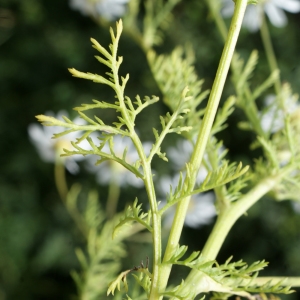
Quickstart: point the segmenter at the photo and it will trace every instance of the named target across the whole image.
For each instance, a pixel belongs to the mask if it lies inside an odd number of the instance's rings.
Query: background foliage
[[[56,112],[66,108],[72,117],[72,108],[95,98],[111,96],[110,91],[102,86],[74,78],[68,73],[67,68],[74,67],[83,71],[103,73],[102,66],[93,59],[94,52],[88,38],[93,37],[106,46],[110,42],[107,28],[101,28],[91,20],[70,9],[67,1],[55,0],[49,1],[27,0],[1,0],[0,7],[0,96],[1,101],[0,120],[1,159],[0,194],[0,299],[67,299],[76,294],[76,288],[70,276],[70,270],[80,268],[73,249],[84,243],[60,200],[53,180],[53,165],[42,162],[28,137],[27,126],[35,121],[34,116],[50,110]],[[224,261],[233,253],[235,260],[243,259],[250,262],[263,258],[271,263],[262,275],[300,275],[300,215],[295,213],[289,201],[278,203],[265,198],[251,209],[247,218],[242,218],[233,229],[225,243],[218,260]],[[191,43],[195,50],[198,76],[205,79],[204,89],[211,87],[222,48],[222,41],[203,1],[184,1],[174,10],[174,20],[161,51],[171,50],[176,44]],[[289,15],[289,25],[281,29],[270,27],[283,81],[290,82],[295,92],[300,93],[300,62],[300,19],[299,15]],[[125,57],[121,71],[131,74],[127,92],[130,96],[160,94],[152,79],[143,54],[130,38],[123,34],[119,52]],[[238,130],[235,125],[241,118],[241,113],[237,108],[230,120],[230,130],[222,132],[221,138],[235,160],[249,161],[254,154],[247,148],[253,137],[246,132]],[[254,47],[260,51],[260,58],[254,81],[259,82],[268,75],[268,67],[262,49],[259,33],[250,34],[244,28],[238,43],[239,53],[247,58]],[[157,115],[168,111],[161,102],[150,107],[138,121],[138,128],[146,141],[152,127],[159,127]],[[189,228],[185,229],[182,243],[191,245],[189,250],[200,250],[211,227],[205,226],[197,230]],[[94,187],[98,190],[101,202],[105,202],[107,192],[106,187],[97,185],[94,178],[83,168],[78,175],[67,174],[69,182],[79,182],[87,189]],[[138,264],[150,251],[147,242],[133,243],[128,245],[129,256],[135,260],[126,259],[124,269]],[[127,201],[137,195],[134,188],[123,189],[119,210],[123,209]],[[154,168],[162,174],[169,172],[167,164],[159,163]],[[225,92],[226,96],[234,91],[229,80]],[[176,141],[171,137],[168,141],[172,146]],[[295,293],[288,299],[300,299]],[[177,275],[181,275],[183,271],[178,267]],[[108,121],[114,116],[106,115]],[[150,121],[152,126],[143,126]]]

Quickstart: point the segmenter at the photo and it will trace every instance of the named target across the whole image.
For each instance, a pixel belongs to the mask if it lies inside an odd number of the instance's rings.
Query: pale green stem
[[[68,192],[68,189],[65,176],[65,166],[61,157],[60,157],[58,153],[57,152],[56,157],[54,173],[55,181],[57,190],[61,199],[63,202],[65,204]]]
[[[275,285],[276,283],[280,282],[280,285],[283,286],[300,287],[300,277],[285,277],[275,276],[273,277],[258,277],[249,279],[245,279],[241,281],[240,278],[237,280],[231,280],[234,281],[238,281],[238,284],[241,285],[246,285],[251,283],[251,285],[256,285],[261,286],[269,282],[270,282]],[[230,278],[227,282],[231,282]]]
[[[56,157],[54,173],[55,180],[56,186],[57,189],[60,197],[68,212],[78,227],[85,239],[86,237],[87,239],[87,231],[85,227],[79,212],[75,209],[68,206],[67,197],[69,192],[66,180],[66,175],[64,161],[59,155],[60,154],[56,153]]]
[[[262,24],[260,30],[262,40],[265,51],[267,58],[269,66],[271,72],[273,72],[276,70],[278,70],[278,66],[276,56],[274,51],[270,34],[265,16],[263,14],[262,19]],[[281,97],[281,81],[279,75],[276,80],[274,85],[277,96]]]
[[[256,103],[249,98],[251,97],[249,87],[246,87],[246,93],[245,98],[246,96],[249,100],[246,108],[243,108],[245,114],[252,125],[257,134],[261,136],[267,137],[265,132],[262,130],[258,116],[258,110],[255,104]],[[206,0],[207,4],[209,8],[210,12],[214,19],[221,36],[225,43],[226,40],[227,34],[227,27],[220,13],[220,9],[216,5],[214,1]],[[234,71],[237,65],[237,55],[233,55],[231,67],[233,71]]]
[[[225,239],[232,227],[235,223],[242,215],[246,213],[248,209],[252,206],[263,196],[273,188],[274,188],[282,178],[284,173],[286,172],[282,172],[275,176],[271,176],[264,179],[260,182],[239,200],[231,205],[226,209],[219,214],[217,221],[202,251],[202,255],[208,260],[212,260],[215,259]]]
[[[106,214],[107,218],[111,218],[115,215],[120,194],[120,188],[119,186],[113,178],[110,182],[108,192],[108,196],[106,206]],[[112,166],[111,166],[112,168],[114,167]]]
[[[160,276],[161,256],[161,217],[159,213],[156,198],[152,175],[151,165],[151,161],[148,160],[144,152],[142,143],[135,131],[135,125],[133,120],[128,112],[126,105],[124,101],[124,86],[119,84],[118,67],[116,62],[112,66],[112,71],[116,87],[115,90],[118,99],[120,103],[121,113],[130,134],[129,135],[138,153],[144,173],[144,182],[150,204],[151,208],[152,220],[152,226],[153,252],[152,271],[151,290],[149,298],[151,300],[155,300],[159,299],[159,280]],[[115,43],[112,52],[114,60],[112,61],[117,62],[117,43]]]
[[[217,255],[227,236],[232,227],[235,223],[242,215],[246,213],[248,209],[252,206],[263,196],[278,184],[287,173],[291,171],[291,168],[286,168],[277,174],[266,178],[262,180],[252,189],[245,195],[236,202],[232,204],[226,209],[222,211],[219,215],[212,231],[202,251],[203,257],[208,261],[216,259]],[[197,285],[201,280],[203,274],[196,270],[192,270],[186,280],[186,286],[195,286],[195,289],[197,289]]]
[[[136,148],[143,167],[144,175],[144,182],[150,204],[152,217],[152,225],[153,233],[152,231],[153,247],[153,259],[152,264],[153,268],[152,270],[151,291],[149,300],[155,300],[159,299],[159,285],[161,258],[161,217],[159,213],[156,198],[152,175],[151,163],[147,158],[144,152],[142,143],[139,138],[134,129],[134,124],[132,120],[129,115],[124,102],[124,98],[123,91],[120,86],[116,91],[117,96],[120,102],[122,116],[125,121],[127,126],[130,133],[130,137]],[[117,71],[113,70],[116,84],[118,76]]]
[[[206,0],[208,6],[211,14],[216,23],[218,29],[224,42],[226,41],[228,33],[227,27],[222,17],[221,16],[219,7],[214,7],[219,4],[217,2],[217,1]]]
[[[216,76],[208,102],[207,106],[193,154],[191,158],[190,165],[192,168],[191,173],[191,177],[186,179],[185,183],[193,189],[198,171],[201,165],[203,157],[213,123],[225,83],[240,30],[243,18],[247,5],[247,0],[237,0],[234,13],[226,42],[223,51]],[[173,223],[163,261],[164,262],[163,267],[161,270],[161,277],[160,290],[163,291],[166,287],[172,266],[173,265],[165,263],[169,261],[179,243],[180,238],[184,222],[190,199],[190,197],[182,200],[178,203]]]
[[[271,72],[273,72],[278,69],[278,66],[276,56],[274,51],[268,26],[265,16],[263,14],[262,19],[262,24],[260,30],[262,40],[265,51],[267,58],[269,66]]]
[[[152,273],[151,288],[151,292],[149,296],[149,300],[155,300],[159,299],[159,279],[161,274],[160,270],[161,262],[161,217],[159,213],[153,181],[151,166],[151,162],[147,159],[143,149],[143,146],[138,136],[134,130],[134,125],[131,120],[125,107],[122,111],[122,116],[126,121],[130,134],[130,136],[136,148],[141,161],[141,165],[143,166],[144,176],[144,182],[148,197],[151,209],[152,219],[152,230],[153,250]]]
[[[160,268],[161,270],[161,250],[162,252],[161,245],[161,217],[159,213],[154,192],[154,188],[152,178],[145,182],[149,199],[150,201],[152,217],[152,225],[153,233],[152,231],[153,247],[153,260],[152,265],[153,267],[152,272],[151,291],[149,296],[149,300],[158,300],[159,298],[160,287],[161,273]],[[151,189],[147,188],[150,187]]]

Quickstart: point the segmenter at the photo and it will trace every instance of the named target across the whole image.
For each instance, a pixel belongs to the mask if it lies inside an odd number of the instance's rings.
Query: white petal
[[[223,17],[228,18],[232,16],[234,12],[234,2],[231,0],[222,0],[223,4],[222,6],[221,13]]]
[[[266,3],[265,5],[265,9],[266,13],[270,20],[270,21],[274,26],[279,27],[284,27],[287,23],[287,18],[285,14],[282,9],[275,6],[274,4],[270,3]]]
[[[37,124],[30,124],[28,128],[28,131],[30,139],[36,148],[38,152],[41,159],[47,162],[54,162],[55,160],[55,151],[53,145],[53,140],[51,140],[51,136],[47,135],[41,126]]]
[[[95,15],[95,5],[86,0],[71,0],[69,3],[69,5],[72,9],[80,11],[84,16],[93,15]]]
[[[122,16],[125,12],[126,9],[125,8],[124,4],[128,2],[128,0],[102,0],[96,4],[96,9],[98,13],[98,14],[102,16],[108,20],[113,20],[117,17]]]
[[[296,13],[300,12],[300,1],[298,0],[273,0],[273,3],[277,6],[291,13]]]
[[[199,184],[203,182],[208,174],[208,173],[204,166],[201,166],[198,172],[196,180],[196,183]]]
[[[261,16],[263,12],[261,6],[257,5],[256,6],[252,5],[248,5],[246,11],[243,22],[243,26],[248,28],[249,31],[252,32],[258,31],[261,26],[262,20]]]
[[[196,196],[192,197],[188,210],[185,221],[185,224],[190,227],[194,228],[198,228],[199,226],[208,224],[212,221],[216,214],[216,212],[214,202],[214,194],[210,192],[210,193],[201,194]]]
[[[69,158],[65,160],[65,166],[68,171],[72,174],[74,175],[75,174],[79,173],[80,167],[79,169],[79,165],[75,162],[75,160]]]
[[[171,177],[167,175],[165,175],[161,176],[158,183],[157,182],[157,187],[160,193],[164,196],[168,193],[170,192],[170,186],[172,186],[172,190],[174,191],[174,189],[178,184],[179,179],[179,175],[178,172],[175,176]]]
[[[265,113],[261,116],[261,123],[262,129],[266,132],[270,132],[272,133],[276,132],[281,129],[284,125],[284,116],[282,111],[278,111],[278,107],[276,105],[276,96],[274,95],[268,95],[265,100],[265,102],[267,109]]]
[[[143,187],[144,185],[143,181],[139,178],[135,176],[136,175],[132,173],[127,170],[126,169],[126,173],[123,173],[122,183],[127,183],[125,184],[130,185],[134,187],[139,188]]]
[[[71,141],[75,141],[81,136],[81,132],[74,132],[56,139],[53,139],[53,134],[61,132],[63,129],[56,126],[43,126],[36,124],[30,124],[28,128],[29,137],[37,149],[40,156],[44,161],[49,162],[55,162],[56,158],[56,154],[59,150],[60,154],[64,153],[62,148],[66,148],[70,150],[74,150],[72,144],[71,146]],[[62,158],[62,160],[66,165],[67,169],[73,174],[78,172],[79,168],[75,161],[79,161],[85,159],[85,157],[81,155],[74,155],[66,158]],[[85,140],[78,144],[84,149],[90,149],[91,147],[88,142]],[[69,115],[64,111],[59,111],[56,117],[58,119],[62,119],[62,115],[67,116]],[[75,120],[77,124],[83,124],[87,123],[84,120],[76,118]],[[50,116],[54,116],[53,112],[46,112],[46,115]]]
[[[167,152],[167,156],[170,160],[172,162],[172,166],[177,170],[182,170],[180,169],[184,168],[185,164],[189,159],[193,150],[193,146],[190,141],[184,139],[180,139],[176,144],[176,146],[168,148],[166,152]]]

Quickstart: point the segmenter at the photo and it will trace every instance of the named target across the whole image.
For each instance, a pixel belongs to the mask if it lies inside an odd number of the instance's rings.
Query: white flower
[[[179,139],[175,147],[171,147],[167,149],[167,156],[172,164],[172,165],[176,171],[183,171],[185,168],[185,164],[189,161],[194,148],[192,147],[194,147],[190,141],[185,139]],[[204,166],[202,164],[198,172],[196,180],[196,184],[199,184],[203,182],[208,174],[208,172]],[[212,169],[209,162],[208,155],[209,154],[205,153],[204,158],[206,162],[210,169]],[[224,151],[226,151],[223,145],[218,150],[218,152],[219,156],[223,155]]]
[[[171,147],[167,149],[167,157],[171,159],[170,160],[172,163],[175,170],[181,170],[185,165],[185,163],[189,161],[193,150],[193,146],[191,142],[189,140],[183,139],[179,139],[177,142],[175,147]]]
[[[125,5],[130,0],[70,0],[69,4],[72,9],[79,10],[83,15],[96,17],[101,16],[106,19],[110,21],[114,20],[119,17],[123,15],[124,15],[126,10]]]
[[[278,162],[283,166],[290,162],[292,155],[288,141],[281,135],[285,132],[282,131],[285,129],[285,122],[289,121],[289,127],[292,131],[292,135],[294,140],[293,143],[298,146],[300,142],[300,104],[298,101],[298,95],[292,95],[288,85],[283,85],[283,99],[277,99],[275,95],[268,95],[265,99],[265,104],[266,106],[262,113],[260,113],[260,120],[262,129],[269,135],[272,134],[272,142],[276,145]]]
[[[267,110],[261,117],[261,123],[262,129],[266,132],[274,133],[281,129],[284,125],[284,116],[282,111],[277,108],[275,100],[276,100],[276,96],[274,95],[268,95],[265,99],[265,103]]]
[[[171,147],[167,149],[167,156],[170,160],[171,163],[175,170],[183,170],[185,167],[185,163],[187,163],[190,159],[193,150],[193,146],[191,142],[189,140],[183,139],[179,139],[175,147]],[[201,166],[198,172],[196,183],[200,184],[199,183],[203,182],[206,177],[208,173],[204,166]]]
[[[264,11],[268,17],[273,25],[277,27],[284,27],[287,23],[287,18],[285,14],[284,10],[293,13],[298,13],[300,10],[300,0],[260,0],[257,5],[248,5],[246,11],[243,22],[243,25],[249,29],[249,31],[254,32],[258,30],[261,26],[262,22],[262,16]],[[224,17],[229,17],[233,15],[234,8],[234,4],[232,0],[222,0],[223,4],[223,7],[221,12]]]
[[[28,131],[30,139],[36,148],[42,160],[46,162],[50,162],[54,163],[57,157],[64,153],[63,149],[74,150],[73,146],[71,145],[71,141],[75,142],[77,138],[81,137],[81,132],[73,132],[59,138],[53,139],[53,134],[62,132],[63,129],[51,126],[44,126],[36,124],[29,124]],[[67,157],[62,157],[61,160],[65,165],[69,172],[74,174],[79,171],[79,167],[76,161],[80,161],[84,159],[84,157],[80,155],[74,155]],[[86,149],[91,148],[87,141],[85,140],[78,145]],[[81,124],[85,124],[85,121],[78,117],[74,119],[74,123],[81,125]],[[62,119],[62,116],[67,116],[67,112],[60,111],[55,118]],[[47,111],[46,115],[53,116],[53,113]]]
[[[284,119],[286,114],[291,114],[292,116],[294,111],[295,112],[300,108],[299,103],[297,103],[297,99],[293,97],[289,97],[285,100],[284,107],[284,111],[280,108],[276,100],[276,96],[271,94],[272,95],[269,95],[265,98],[266,112],[261,115],[261,123],[262,129],[266,132],[270,133],[274,133],[280,130],[284,127]]]
[[[113,179],[118,186],[123,186],[130,185],[136,187],[143,187],[143,181],[125,168],[117,162],[111,160],[102,162],[100,165],[95,165],[99,157],[95,156],[91,156],[88,161],[89,163],[88,170],[96,174],[96,179],[98,183],[106,185],[110,183]],[[130,164],[134,164],[139,158],[138,154],[130,138],[126,137],[121,137],[119,134],[113,137],[114,148],[114,152],[118,157],[122,158],[125,149],[127,147],[126,162]],[[146,156],[150,151],[152,144],[147,142],[143,144],[143,145]],[[107,144],[100,150],[106,153],[111,153],[108,144]]]
[[[192,228],[198,228],[202,225],[210,224],[216,215],[216,211],[214,203],[214,195],[211,191],[207,193],[203,193],[192,196],[189,205],[187,213],[185,220],[185,225]],[[172,178],[168,176],[163,176],[160,180],[158,184],[158,189],[161,193],[165,195],[170,192],[170,186],[172,186],[173,192],[178,183],[179,175]],[[175,212],[176,205],[172,205],[164,214],[163,223],[167,228],[171,227]],[[160,205],[164,205],[165,201],[161,201]]]

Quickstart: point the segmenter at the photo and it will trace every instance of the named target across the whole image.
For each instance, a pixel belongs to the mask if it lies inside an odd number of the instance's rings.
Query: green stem
[[[259,114],[258,109],[255,102],[251,97],[250,90],[246,82],[245,85],[245,94],[243,95],[239,95],[239,91],[237,91],[237,95],[241,97],[241,98],[244,97],[246,101],[243,101],[243,102],[240,106],[243,110],[246,116],[253,128],[256,134],[262,137],[268,138],[268,137],[262,128],[260,119],[259,118]]]
[[[262,24],[260,30],[262,40],[265,51],[269,65],[270,71],[272,72],[278,69],[278,66],[275,54],[272,43],[271,38],[268,27],[266,19],[264,15],[262,15]]]
[[[223,51],[219,65],[206,110],[192,157],[190,162],[191,170],[191,178],[186,178],[185,182],[190,188],[192,190],[195,184],[197,173],[201,165],[203,157],[213,123],[225,83],[240,30],[243,18],[247,5],[247,0],[237,0],[234,13],[226,42]],[[178,246],[190,198],[186,198],[178,203],[168,242],[163,260],[164,264],[161,270],[161,277],[160,290],[164,290],[167,284],[169,276],[171,271],[172,265],[166,263],[172,256],[177,246]]]
[[[291,172],[291,167],[287,167],[277,174],[266,178],[262,180],[253,188],[246,194],[236,202],[232,204],[226,209],[220,213],[212,231],[202,251],[203,257],[208,261],[215,260],[224,241],[232,227],[239,218],[246,213],[248,209],[252,206],[267,193],[275,187],[282,179],[287,173]],[[197,283],[201,282],[202,273],[196,270],[192,270],[186,280],[187,286],[193,285],[197,286]]]
[[[106,207],[106,214],[107,218],[111,219],[115,214],[117,209],[117,206],[120,194],[120,188],[119,186],[113,178],[110,182],[109,186],[107,202]],[[113,166],[112,167],[113,169]]]
[[[60,197],[64,204],[66,202],[67,194],[68,194],[68,190],[65,173],[65,166],[62,159],[57,152],[56,157],[54,172],[55,181],[56,187]]]
[[[237,283],[240,285],[246,285],[250,284],[253,285],[262,286],[266,284],[271,282],[274,285],[279,282],[280,282],[280,286],[287,286],[296,287],[300,287],[300,277],[283,277],[276,276],[272,277],[258,277],[249,279],[245,279],[241,281],[238,279],[239,282]],[[230,278],[228,282],[232,281],[230,280]],[[232,280],[235,281],[237,280]]]
[[[144,173],[144,182],[151,208],[152,220],[152,225],[153,233],[152,231],[153,247],[153,260],[152,265],[153,265],[151,285],[151,291],[149,297],[150,300],[155,300],[159,299],[159,284],[161,260],[161,217],[159,213],[156,198],[151,169],[151,161],[148,160],[144,152],[142,143],[135,131],[135,124],[126,106],[124,99],[125,80],[121,86],[118,74],[119,62],[118,64],[117,53],[118,43],[113,43],[114,46],[112,50],[113,62],[111,67],[115,84],[115,91],[120,104],[120,111],[124,122],[127,126],[129,134],[128,135],[131,139],[138,153]],[[119,40],[122,29],[121,20],[118,24],[116,39]],[[148,4],[152,4],[148,0]]]
[[[282,174],[277,175],[269,177],[263,180],[258,184],[239,200],[220,213],[217,219],[217,221],[202,251],[202,255],[208,260],[212,260],[215,259],[227,235],[235,223],[242,215],[246,213],[248,209],[252,206],[263,196],[273,188],[275,187],[277,183],[281,180]]]
[[[256,133],[261,136],[267,137],[265,132],[262,130],[258,116],[258,110],[256,105],[254,101],[252,101],[251,96],[250,90],[246,81],[245,95],[243,95],[247,98],[247,102],[246,106],[240,105],[244,111],[248,119],[252,125]],[[216,6],[215,1],[206,0],[208,6],[211,14],[216,24],[220,34],[225,43],[227,35],[227,27],[220,13],[219,5]],[[234,73],[238,65],[237,62],[238,56],[234,55],[232,59],[231,69]],[[239,91],[237,91],[237,96],[244,97],[240,95]]]
[[[228,33],[228,30],[226,25],[220,13],[219,5],[217,2],[217,1],[206,0],[208,6],[211,14],[216,23],[218,29],[224,42],[226,41]],[[217,8],[216,6],[217,4]]]
[[[267,58],[269,66],[271,72],[278,70],[278,66],[276,56],[274,51],[270,34],[265,16],[263,14],[262,19],[262,24],[260,30],[262,40],[265,51]],[[274,85],[277,96],[281,96],[281,81],[279,75]]]
[[[161,265],[162,248],[161,243],[161,217],[158,208],[153,180],[151,165],[151,159],[147,158],[144,152],[142,143],[138,136],[134,130],[134,126],[128,117],[128,122],[127,124],[130,134],[132,140],[138,153],[144,173],[144,182],[145,186],[151,209],[152,221],[152,229],[153,253],[151,287],[151,291],[149,296],[149,300],[155,300],[159,299],[159,285],[161,273],[160,271]],[[124,118],[128,116],[124,112],[123,116]]]
[[[153,268],[152,270],[151,291],[149,296],[149,300],[159,300],[160,284],[159,286],[161,275],[161,250],[162,252],[161,245],[161,217],[158,210],[153,182],[150,164],[147,164],[144,169],[145,173],[145,186],[147,191],[148,197],[150,203],[152,216],[152,225],[153,233],[152,231],[153,247],[153,260],[152,264]]]
[[[151,209],[152,219],[152,225],[153,233],[152,231],[153,249],[153,259],[152,264],[153,268],[152,270],[151,291],[149,296],[149,300],[155,300],[159,299],[159,290],[161,259],[161,217],[159,213],[153,181],[151,166],[151,160],[148,160],[144,152],[142,143],[134,129],[134,124],[130,118],[129,114],[124,103],[123,92],[118,89],[117,91],[117,95],[120,102],[122,116],[126,122],[130,135],[129,135],[137,151],[143,167],[144,175],[144,182],[148,197]]]
[[[58,152],[57,151],[56,156],[54,174],[56,186],[57,189],[60,197],[68,212],[71,217],[78,227],[85,239],[86,237],[87,239],[87,231],[85,227],[80,214],[77,209],[68,205],[68,200],[67,202],[69,192],[66,179],[66,175],[64,161],[60,156]]]

